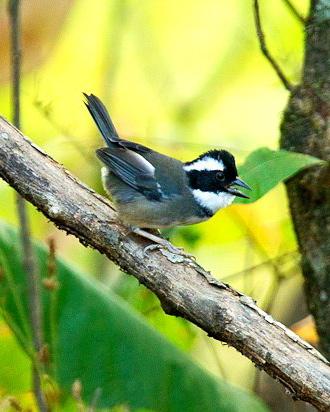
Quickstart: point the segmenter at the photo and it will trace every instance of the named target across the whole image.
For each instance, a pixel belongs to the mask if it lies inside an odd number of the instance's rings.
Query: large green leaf
[[[45,338],[54,352],[52,365],[59,385],[68,393],[74,381],[80,379],[83,386],[83,397],[89,403],[98,387],[102,390],[98,406],[105,407],[121,404],[128,404],[134,410],[138,408],[147,408],[157,411],[229,411],[265,411],[265,408],[256,397],[215,378],[194,363],[190,357],[176,348],[151,327],[121,299],[116,296],[95,281],[88,278],[59,259],[57,265],[57,276],[60,286],[56,291],[43,288],[44,322]],[[18,240],[16,232],[1,224],[0,229],[0,262],[5,270],[5,277],[0,284],[0,301],[9,322],[18,331],[18,337],[25,347],[30,333],[27,321],[26,283],[17,246]],[[47,253],[43,247],[36,245],[41,271],[44,277],[47,272]]]
[[[31,387],[31,364],[30,360],[22,350],[20,346],[18,345],[14,335],[10,331],[4,321],[0,319],[0,388],[0,394],[6,394],[15,395],[30,391]],[[15,367],[12,367],[14,363]]]
[[[252,203],[259,199],[279,183],[294,175],[303,169],[322,162],[320,159],[299,153],[291,152],[283,150],[273,150],[266,148],[260,148],[251,153],[247,158],[243,165],[238,167],[239,175],[243,180],[251,186],[252,190],[247,193],[250,199],[235,198],[235,203]]]

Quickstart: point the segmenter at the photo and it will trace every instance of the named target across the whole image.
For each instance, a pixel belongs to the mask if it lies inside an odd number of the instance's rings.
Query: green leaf
[[[86,403],[90,402],[98,388],[101,389],[98,407],[108,407],[116,405],[128,405],[133,410],[145,408],[157,411],[209,411],[265,411],[266,409],[256,397],[215,378],[193,362],[191,358],[171,344],[150,326],[120,298],[95,281],[80,273],[61,260],[57,260],[57,277],[60,287],[55,290],[43,289],[44,324],[45,340],[50,346],[52,359],[51,369],[56,375],[56,380],[68,395],[75,380],[80,379],[83,389],[83,397]],[[26,290],[26,282],[19,253],[17,249],[18,239],[16,232],[4,225],[0,225],[0,251],[2,256],[1,263],[5,271],[5,276],[0,283],[0,302],[12,326],[20,329],[26,346],[30,346],[26,325],[25,314],[27,313]],[[47,272],[47,251],[37,243],[36,248],[39,259],[40,270],[44,277]]]
[[[31,388],[31,361],[22,350],[20,346],[17,344],[17,340],[3,320],[0,320],[0,371],[1,369],[0,378],[0,393],[13,395],[20,394],[24,392],[28,392]]]
[[[283,150],[273,150],[266,148],[259,148],[250,154],[242,165],[238,167],[239,176],[253,189],[247,193],[250,199],[244,199],[236,197],[235,203],[253,203],[259,199],[272,189],[279,183],[293,176],[301,170],[314,165],[324,162],[317,158],[299,153],[291,152]]]

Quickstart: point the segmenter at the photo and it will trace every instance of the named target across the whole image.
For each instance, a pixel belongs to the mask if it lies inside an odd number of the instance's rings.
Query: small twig
[[[277,63],[270,53],[268,49],[266,44],[265,37],[262,27],[261,22],[259,6],[259,0],[254,0],[254,17],[257,35],[259,41],[260,49],[275,71],[286,89],[291,93],[293,89],[293,86],[286,77],[282,70]]]
[[[266,261],[268,261],[273,270],[275,275],[280,278],[282,276],[281,273],[281,269],[275,260],[271,259],[270,258],[267,251],[254,232],[241,216],[235,209],[231,209],[230,212],[235,218],[235,221],[239,224],[244,228],[244,230],[251,241],[254,245],[259,254],[263,256]]]
[[[82,393],[83,389],[81,381],[78,379],[73,382],[73,384],[71,390],[72,395],[76,402],[76,410],[79,412],[85,412],[86,410],[85,406],[82,399]]]
[[[99,387],[95,389],[91,402],[87,410],[87,412],[95,412],[97,407],[97,404],[101,396],[102,392],[102,388]]]
[[[299,22],[305,25],[306,21],[304,17],[300,14],[296,8],[292,3],[291,0],[283,0],[283,1],[289,9]]]
[[[49,252],[47,264],[47,277],[43,277],[42,283],[43,287],[47,290],[49,297],[49,317],[48,319],[51,339],[50,340],[50,349],[51,365],[53,377],[57,378],[58,377],[57,373],[58,359],[56,348],[58,341],[57,308],[58,310],[58,290],[60,286],[57,276],[56,249],[55,239],[51,237],[48,240]]]
[[[54,117],[49,104],[48,105],[44,104],[41,100],[35,99],[33,103],[34,106],[44,118],[48,121],[51,126],[55,128],[74,149],[88,162],[92,163],[96,159],[85,149],[85,145],[82,145],[80,141],[74,136],[72,134],[69,129],[60,124]]]
[[[299,255],[298,251],[290,251],[292,252],[287,252],[273,258],[270,258],[259,263],[255,265],[249,267],[245,269],[228,275],[222,278],[222,280],[228,282],[228,280],[231,280],[237,277],[244,276],[249,274],[256,270],[260,269],[265,266],[271,266],[273,270],[274,264],[278,265],[282,264],[283,260],[289,257],[293,259],[298,259]]]
[[[220,360],[219,355],[216,349],[213,344],[213,342],[209,337],[204,334],[201,336],[203,336],[205,343],[209,349],[210,352],[215,361],[216,364],[219,372],[222,378],[226,381],[228,381],[228,377],[226,375],[226,371]]]
[[[21,237],[21,241],[23,252],[23,262],[25,273],[28,278],[29,292],[29,303],[31,324],[34,348],[35,352],[38,354],[42,347],[42,332],[41,309],[39,282],[39,278],[37,272],[37,266],[34,259],[33,248],[30,235],[30,226],[26,208],[25,200],[17,193],[17,210],[20,223]],[[14,124],[18,129],[20,126],[20,83],[21,59],[20,0],[8,0],[9,12],[11,27],[12,86],[13,118]],[[42,389],[41,378],[37,368],[33,363],[33,381],[35,394],[40,411],[45,412],[48,410],[47,405]]]
[[[53,279],[56,274],[57,265],[56,264],[56,247],[55,240],[53,237],[49,237],[47,244],[48,242],[49,251],[47,263],[47,276],[49,279]]]

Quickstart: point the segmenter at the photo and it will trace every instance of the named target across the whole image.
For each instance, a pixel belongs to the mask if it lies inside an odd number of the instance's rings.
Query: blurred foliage
[[[22,130],[52,156],[94,189],[102,193],[98,164],[93,150],[103,144],[82,102],[82,92],[93,92],[104,100],[121,135],[183,160],[191,160],[205,150],[216,147],[230,150],[241,165],[249,152],[264,146],[276,150],[279,133],[278,126],[287,97],[287,93],[260,52],[255,34],[251,3],[244,0],[187,0],[162,2],[153,0],[98,0],[97,4],[87,0],[22,1],[23,70],[22,83]],[[295,239],[288,213],[285,193],[281,185],[253,204],[231,206],[203,224],[170,230],[166,233],[176,244],[185,246],[195,254],[200,262],[215,275],[251,296],[283,322],[292,324],[305,316]],[[144,319],[173,343],[189,353],[202,366],[232,383],[248,389],[256,389],[256,371],[251,362],[232,349],[214,342],[187,322],[164,315],[156,298],[134,279],[123,274],[111,263],[94,251],[81,246],[76,239],[58,230],[30,205],[29,208],[34,234],[40,241],[52,237],[56,244],[56,254],[65,257],[92,279],[96,278],[140,313]],[[282,0],[261,2],[261,13],[269,47],[292,82],[298,82],[303,53],[303,27]],[[29,362],[24,354],[16,347],[10,356],[18,366],[4,377],[2,369],[11,366],[1,356],[15,341],[0,329],[0,397],[6,391],[31,403],[31,394],[28,390]],[[0,0],[0,43],[0,113],[10,119],[11,111],[6,1]],[[17,226],[15,202],[12,189],[0,181],[0,219]],[[306,15],[309,0],[294,0],[294,4],[302,15]]]
[[[226,411],[231,412],[243,410],[256,412],[266,410],[253,396],[216,379],[196,365],[188,356],[178,350],[157,333],[122,300],[114,295],[110,290],[106,291],[98,285],[89,281],[87,277],[61,261],[56,261],[56,269],[49,273],[49,260],[47,251],[39,245],[34,248],[39,260],[39,267],[42,274],[43,294],[44,341],[47,346],[47,354],[45,358],[46,372],[56,380],[62,391],[57,394],[51,381],[44,378],[44,389],[50,404],[63,404],[79,376],[79,390],[84,401],[91,405],[97,392],[97,407],[107,407],[120,404],[127,404],[132,409],[146,407],[159,411]],[[0,299],[3,316],[14,332],[28,354],[32,353],[31,331],[28,323],[27,278],[22,267],[17,233],[8,227],[0,225],[0,263],[4,273],[0,286]],[[4,387],[14,388],[8,384],[12,374],[7,374],[7,381],[0,381]],[[17,387],[27,385],[22,375],[16,383]],[[16,356],[20,360],[23,356],[18,352]],[[10,361],[16,360],[14,352]]]

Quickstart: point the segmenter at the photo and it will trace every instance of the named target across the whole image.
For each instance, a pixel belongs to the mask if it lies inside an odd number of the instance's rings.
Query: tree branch
[[[283,0],[287,7],[295,17],[298,21],[304,25],[305,25],[306,22],[304,17],[300,14],[296,8],[292,3],[291,0]]]
[[[260,48],[263,54],[269,62],[273,68],[283,84],[286,89],[290,92],[293,90],[293,86],[286,77],[282,70],[276,61],[272,56],[269,51],[266,44],[265,37],[262,27],[261,22],[259,6],[259,0],[254,0],[254,17],[257,35],[259,42]]]
[[[295,399],[302,399],[325,411],[330,407],[330,364],[312,347],[256,306],[252,299],[237,292],[227,285],[215,279],[195,262],[189,259],[163,251],[151,252],[146,258],[143,253],[143,249],[147,243],[145,239],[132,235],[127,235],[127,229],[118,222],[116,213],[108,201],[77,180],[67,171],[31,142],[5,120],[0,118],[0,176],[32,203],[60,228],[77,237],[83,244],[94,248],[106,255],[126,272],[132,274],[158,296],[166,313],[185,318],[206,331],[209,336],[233,346],[271,376],[283,383]]]

